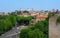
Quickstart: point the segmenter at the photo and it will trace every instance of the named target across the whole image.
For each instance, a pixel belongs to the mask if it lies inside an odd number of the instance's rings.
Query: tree
[[[23,24],[28,25],[29,23],[33,18],[32,16],[25,17],[21,16],[17,16],[17,21],[19,24]]]
[[[11,15],[17,16],[16,15],[18,14],[15,12],[11,12],[10,16]]]
[[[20,38],[28,38],[28,32],[32,29],[28,28],[24,28],[23,30],[22,28],[20,35],[19,34]]]
[[[28,29],[24,28],[26,29],[22,29],[20,34],[20,38],[44,38],[45,34],[44,36],[43,32],[38,29],[30,30],[32,29],[26,28]]]
[[[54,13],[49,13],[48,16],[49,19],[51,16],[54,16]]]
[[[57,23],[60,23],[60,16],[58,16],[57,19]]]
[[[17,17],[13,16],[8,15],[10,16],[7,15],[5,16],[0,16],[0,36],[3,32],[4,33],[9,30],[13,27],[13,24],[14,26],[16,22],[16,18]]]
[[[44,36],[43,32],[38,29],[34,29],[33,31],[29,31],[28,34],[28,38],[44,38]]]
[[[24,9],[23,13],[29,13],[29,11],[25,10]]]
[[[19,36],[20,34],[20,38],[48,38],[48,21],[46,20],[42,21],[37,22],[34,26],[29,26],[27,29],[25,28],[21,30]]]
[[[10,16],[10,19],[9,20],[11,21],[12,25],[15,25],[16,21],[16,16]]]

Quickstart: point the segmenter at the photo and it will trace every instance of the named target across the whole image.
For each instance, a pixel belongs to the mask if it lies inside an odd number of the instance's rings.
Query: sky
[[[26,8],[32,9],[32,8],[36,10],[47,10],[56,9],[60,9],[60,0],[0,0],[0,12],[9,12],[22,9],[28,9]]]

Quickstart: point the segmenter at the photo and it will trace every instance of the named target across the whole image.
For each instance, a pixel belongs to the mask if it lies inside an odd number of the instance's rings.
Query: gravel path
[[[49,38],[60,38],[60,24],[56,25],[56,20],[57,16],[54,16],[50,18],[49,21]]]

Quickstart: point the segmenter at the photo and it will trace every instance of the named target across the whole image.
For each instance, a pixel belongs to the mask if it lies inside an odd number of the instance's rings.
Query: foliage
[[[28,38],[44,38],[44,36],[43,32],[38,29],[34,29],[33,31],[29,31],[28,34]]]
[[[43,32],[38,29],[31,30],[30,28],[25,29],[27,28],[23,29],[22,30],[20,34],[20,38],[44,38],[45,34],[44,36]]]
[[[24,28],[26,29],[22,29],[20,34],[20,38],[28,38],[28,32],[32,29],[28,28]]]
[[[14,26],[15,26],[16,22],[20,23],[18,24],[22,23],[26,24],[26,25],[30,23],[28,22],[34,18],[31,16],[26,17],[20,16],[16,16],[13,12],[12,14],[4,16],[0,16],[0,34],[1,34],[9,30]]]
[[[27,29],[25,28],[21,30],[19,35],[20,37],[21,38],[48,38],[48,24],[49,26],[48,20],[43,20],[45,21],[41,21],[37,22],[34,26],[29,26]]]
[[[33,18],[32,16],[25,17],[21,16],[17,16],[17,21],[19,24],[23,24],[28,25],[29,23]]]
[[[22,12],[24,13],[28,13],[30,12],[26,10],[24,11]]]
[[[51,18],[49,17],[54,16],[54,11],[53,13],[49,13],[48,16],[48,18]]]
[[[16,17],[17,13],[15,12],[11,12],[10,15],[15,15]]]
[[[60,23],[60,16],[58,16],[57,21],[58,22]]]
[[[10,16],[0,16],[0,35],[5,32],[12,28],[13,26],[16,22],[16,17],[14,16],[8,15]]]

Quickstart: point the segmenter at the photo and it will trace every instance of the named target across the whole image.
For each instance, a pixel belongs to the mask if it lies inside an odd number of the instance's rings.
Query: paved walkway
[[[60,38],[60,24],[56,25],[56,22],[57,16],[52,16],[49,20],[49,38]]]
[[[20,27],[15,27],[9,31],[4,34],[1,35],[3,36],[0,36],[0,38],[17,38],[19,33],[21,29],[28,27],[26,26],[18,26]]]

